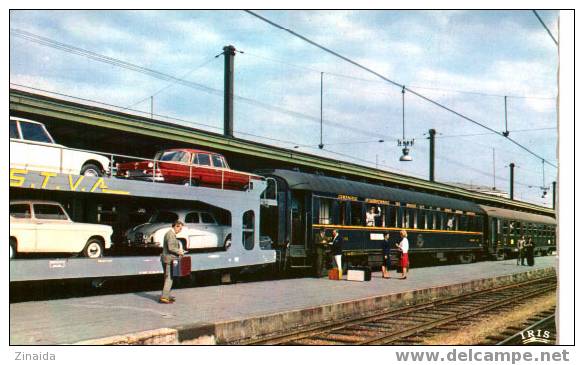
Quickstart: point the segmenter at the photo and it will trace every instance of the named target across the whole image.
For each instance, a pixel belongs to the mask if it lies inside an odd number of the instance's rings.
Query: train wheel
[[[460,254],[458,257],[458,259],[459,263],[464,264],[468,264],[473,262],[474,260],[474,255],[472,254]]]
[[[85,257],[92,258],[98,258],[103,256],[104,251],[102,242],[98,239],[96,238],[92,238],[90,239],[89,239],[82,253]]]

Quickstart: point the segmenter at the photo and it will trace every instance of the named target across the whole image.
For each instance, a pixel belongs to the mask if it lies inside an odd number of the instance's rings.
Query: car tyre
[[[186,241],[183,239],[178,239],[179,245],[180,250],[184,252],[185,254],[188,253],[188,250],[184,248],[188,245],[186,245]]]
[[[199,181],[195,179],[191,179],[190,181],[188,180],[187,179],[184,183],[184,185],[189,186],[191,186],[195,187],[199,186]]]
[[[103,170],[98,166],[92,163],[88,163],[84,165],[83,166],[81,170],[81,175],[85,176],[98,177],[102,177],[103,175]]]
[[[224,250],[228,250],[231,246],[232,241],[231,240],[231,235],[228,235],[225,240],[224,243]]]
[[[16,241],[14,238],[10,238],[10,244],[9,242],[10,250],[10,259],[12,259],[16,257],[17,253],[17,248]]]
[[[98,258],[103,256],[104,248],[102,243],[99,239],[95,238],[90,238],[87,243],[82,253],[84,257],[93,258]]]

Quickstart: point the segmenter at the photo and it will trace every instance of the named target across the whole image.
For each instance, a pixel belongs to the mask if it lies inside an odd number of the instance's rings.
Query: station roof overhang
[[[554,210],[533,204],[475,192],[454,186],[372,168],[356,164],[318,156],[223,135],[176,124],[125,113],[102,107],[76,102],[16,89],[10,89],[10,111],[24,113],[31,117],[36,116],[52,118],[87,125],[171,140],[243,155],[283,162],[303,168],[307,168],[364,179],[376,180],[385,184],[392,184],[417,190],[482,203],[499,205],[541,214],[555,215]]]

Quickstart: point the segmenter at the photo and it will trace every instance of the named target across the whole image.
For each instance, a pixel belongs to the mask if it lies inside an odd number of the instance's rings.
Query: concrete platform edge
[[[555,268],[549,267],[525,272],[495,277],[479,279],[468,282],[435,287],[424,288],[411,291],[370,297],[320,306],[226,321],[212,324],[186,324],[172,328],[163,328],[78,342],[73,345],[164,345],[182,344],[187,345],[210,345],[243,341],[275,333],[291,331],[296,328],[335,321],[367,313],[382,311],[389,307],[396,308],[459,295],[482,289],[488,289],[555,274]]]

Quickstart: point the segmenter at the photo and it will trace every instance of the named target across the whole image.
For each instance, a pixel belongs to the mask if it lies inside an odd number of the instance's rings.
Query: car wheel
[[[185,253],[189,252],[187,251],[189,250],[185,249],[186,245],[186,241],[183,239],[178,239],[179,243],[180,250],[181,250]]]
[[[199,186],[199,184],[198,180],[194,179],[189,180],[185,180],[183,183],[183,185],[188,186]]]
[[[84,165],[83,166],[81,170],[81,175],[86,176],[96,177],[100,177],[103,176],[103,172],[101,168],[96,165],[92,163],[88,163]]]
[[[226,250],[230,248],[231,244],[231,235],[227,236],[224,242],[224,249]]]
[[[10,244],[9,242],[10,250],[10,259],[12,259],[16,257],[17,252],[16,245],[16,241],[14,238],[10,238]]]
[[[90,258],[98,258],[103,256],[103,252],[104,250],[102,242],[98,239],[94,238],[90,238],[92,239],[89,239],[83,251],[83,256]]]

